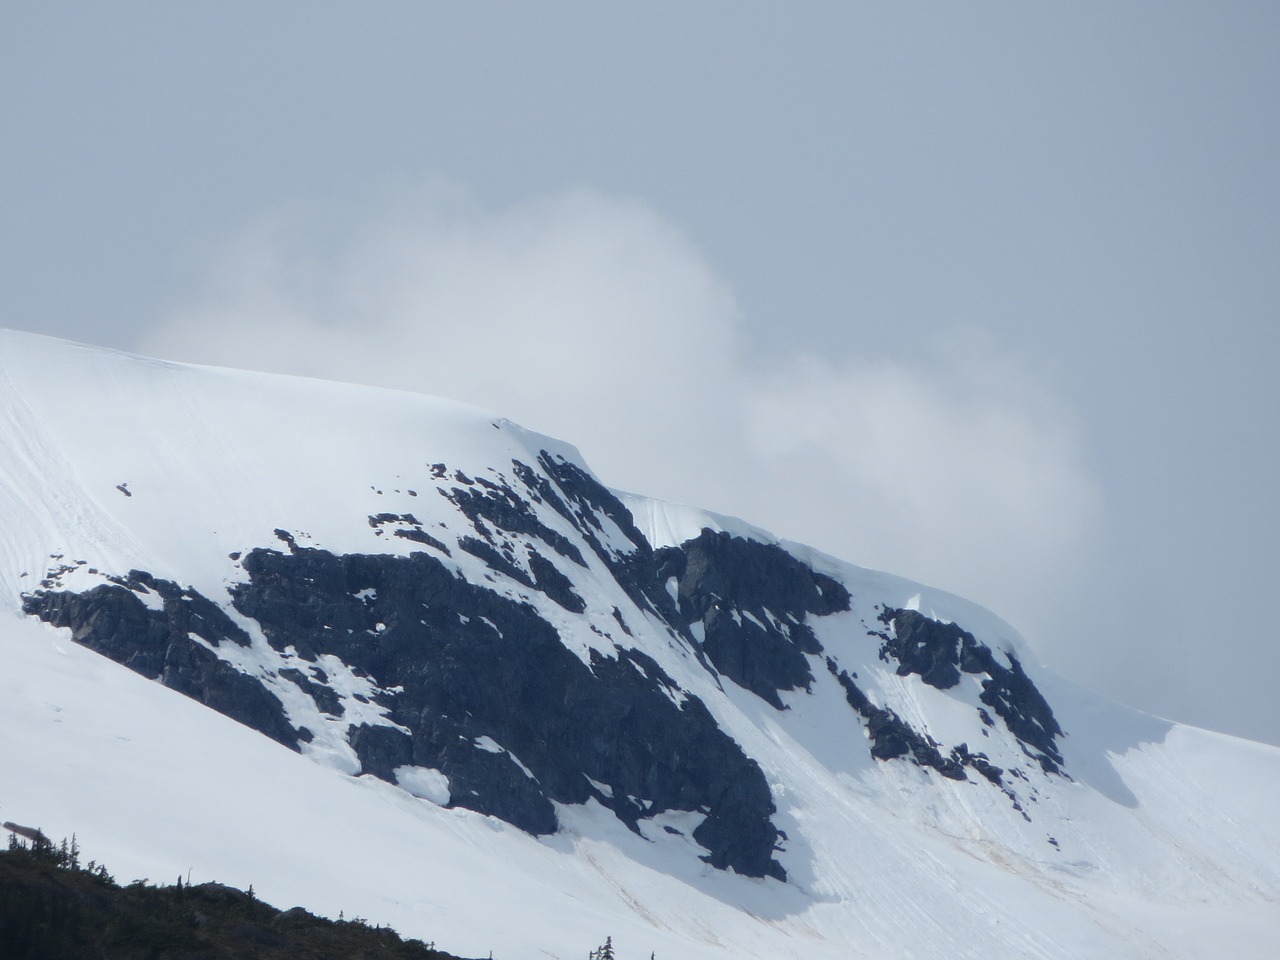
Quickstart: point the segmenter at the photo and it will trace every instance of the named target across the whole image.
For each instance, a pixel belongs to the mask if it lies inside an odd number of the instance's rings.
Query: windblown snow
[[[122,878],[218,880],[248,886],[269,902],[385,924],[463,956],[578,958],[611,935],[619,958],[1082,957],[1273,958],[1280,931],[1280,750],[1160,720],[1110,702],[1051,675],[1011,627],[978,606],[935,589],[845,563],[728,517],[621,493],[621,514],[569,497],[566,475],[597,483],[575,449],[472,407],[407,393],[156,361],[22,333],[0,332],[0,813],[67,837]],[[406,753],[376,777],[356,732],[419,738],[396,705],[405,692],[332,652],[318,619],[314,650],[283,642],[243,599],[257,583],[253,557],[428,557],[450,582],[488,591],[549,626],[573,659],[603,678],[606,659],[667,699],[655,714],[694,718],[701,703],[730,746],[755,763],[772,799],[776,870],[757,876],[711,864],[700,832],[715,805],[658,804],[586,769],[581,802],[558,801],[546,767],[516,743],[479,731],[441,755],[473,757],[554,800],[555,831],[536,834],[483,811],[447,773]],[[297,751],[86,647],[94,626],[53,627],[24,611],[24,597],[126,588],[155,617],[166,607],[165,586],[213,602],[242,641],[213,641],[194,627],[190,642],[224,670],[256,682],[298,740]],[[723,549],[792,573],[809,589],[808,610],[752,600],[708,566]],[[360,622],[342,644],[391,644],[403,624],[378,620],[384,589],[364,585],[343,598]],[[913,628],[957,638],[958,666],[911,667]],[[479,609],[452,618],[497,645],[523,642]],[[756,636],[782,651],[767,669],[736,645]],[[623,575],[651,553],[663,573],[652,589]],[[1001,714],[1010,691],[1032,707]]]

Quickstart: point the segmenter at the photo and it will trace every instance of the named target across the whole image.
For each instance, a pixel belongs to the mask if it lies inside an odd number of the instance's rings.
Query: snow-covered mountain
[[[843,562],[722,516],[608,490],[570,447],[468,406],[392,391],[161,362],[26,334],[0,334],[0,814],[68,836],[122,877],[216,879],[249,885],[268,901],[383,922],[460,954],[506,958],[579,956],[611,935],[620,957],[1272,957],[1280,931],[1280,750],[1159,720],[1103,700],[1046,672],[1014,630],[987,611],[937,590]]]

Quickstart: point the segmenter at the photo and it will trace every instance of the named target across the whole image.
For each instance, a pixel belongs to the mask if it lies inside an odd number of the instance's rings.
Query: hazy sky
[[[1273,3],[647,3],[10,3],[0,13],[0,324],[168,357],[342,378],[460,397],[575,443],[606,483],[735,514],[853,561],[915,577],[984,602],[1021,628],[1048,664],[1108,695],[1166,716],[1280,744],[1278,588],[1280,437],[1280,7]]]

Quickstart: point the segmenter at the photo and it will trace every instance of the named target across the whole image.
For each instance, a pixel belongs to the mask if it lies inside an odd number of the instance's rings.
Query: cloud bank
[[[780,353],[755,342],[728,286],[680,230],[641,202],[577,189],[495,210],[484,208],[456,188],[436,186],[346,214],[315,210],[277,214],[244,230],[212,260],[200,290],[136,344],[139,351],[175,359],[315,376],[408,389],[468,401],[578,445],[601,479],[614,486],[728,512],[858,563],[912,576],[987,603],[1036,638],[1085,560],[1096,521],[1097,497],[1068,413],[979,330],[960,331],[886,355],[818,353],[811,344]]]

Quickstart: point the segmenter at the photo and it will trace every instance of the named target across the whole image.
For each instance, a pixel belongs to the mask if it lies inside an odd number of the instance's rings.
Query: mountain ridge
[[[733,519],[608,490],[570,447],[475,409],[413,395],[151,361],[7,332],[0,335],[5,449],[0,488],[15,522],[0,541],[13,624],[5,632],[11,657],[30,663],[46,629],[18,616],[38,617],[116,661],[88,671],[124,690],[119,663],[234,716],[383,802],[409,803],[409,834],[437,837],[443,815],[465,845],[501,823],[491,860],[526,863],[496,886],[528,893],[548,868],[619,931],[665,930],[690,956],[821,955],[918,943],[922,956],[1020,943],[1030,957],[1128,945],[1131,955],[1196,955],[1196,936],[1168,937],[1166,890],[1179,891],[1177,917],[1199,899],[1206,945],[1228,913],[1249,936],[1274,929],[1276,826],[1245,810],[1234,827],[1193,824],[1224,809],[1224,797],[1173,772],[1208,762],[1178,726],[1111,707],[1052,678],[1008,624],[964,600],[788,544]],[[413,871],[390,867],[371,895],[385,909]],[[1263,782],[1280,782],[1280,751],[1253,753]],[[775,932],[754,943],[728,931],[751,916]],[[543,921],[545,950],[584,940]],[[1227,796],[1249,792],[1238,771],[1225,778]],[[458,852],[454,867],[483,874],[488,867]],[[433,891],[465,917],[456,891]],[[850,858],[872,864],[871,877],[846,867]],[[992,894],[1011,883],[1013,910]]]

